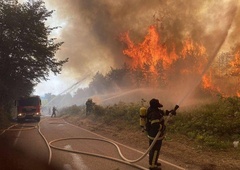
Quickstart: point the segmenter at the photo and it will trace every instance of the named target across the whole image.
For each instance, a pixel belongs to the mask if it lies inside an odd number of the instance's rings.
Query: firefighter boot
[[[162,170],[161,167],[155,167],[153,168],[149,168],[149,170]]]
[[[156,168],[161,168],[161,163],[159,162],[157,162],[156,166],[158,167]]]
[[[161,164],[160,163],[156,163],[158,164],[154,166],[155,167],[149,166],[149,170],[161,170]]]

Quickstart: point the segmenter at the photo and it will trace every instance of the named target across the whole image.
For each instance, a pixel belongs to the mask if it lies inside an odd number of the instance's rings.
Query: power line
[[[46,105],[45,103],[45,106],[49,106],[56,98],[59,98],[57,97],[63,94],[68,93],[69,93],[76,89],[76,88],[80,86],[78,85],[85,80],[89,75],[87,75],[79,81],[75,83],[71,86],[62,92],[60,93],[49,101]],[[65,97],[59,102],[63,101],[63,100],[66,96]]]

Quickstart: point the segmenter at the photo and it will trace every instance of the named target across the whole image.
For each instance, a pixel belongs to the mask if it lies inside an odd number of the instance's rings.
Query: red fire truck
[[[41,100],[39,96],[30,96],[28,97],[22,97],[18,100],[16,101],[17,113],[17,121],[20,122],[21,122],[27,119],[35,119],[36,121],[40,121],[41,111]]]

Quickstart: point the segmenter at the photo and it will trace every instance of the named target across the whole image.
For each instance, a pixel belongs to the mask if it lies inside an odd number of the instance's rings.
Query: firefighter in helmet
[[[164,123],[164,117],[163,119],[164,113],[164,111],[159,108],[163,107],[163,105],[161,103],[160,104],[158,99],[154,99],[154,98],[148,103],[150,103],[150,107],[147,110],[147,116],[146,129],[149,140],[149,146],[151,145],[155,137],[158,133],[160,131],[162,132],[156,142],[152,148],[149,152],[149,169],[152,170],[161,170],[161,163],[157,162],[162,144],[162,140],[163,140],[166,127]]]
[[[90,97],[86,102],[86,115],[87,115],[93,112],[94,104],[95,104]]]

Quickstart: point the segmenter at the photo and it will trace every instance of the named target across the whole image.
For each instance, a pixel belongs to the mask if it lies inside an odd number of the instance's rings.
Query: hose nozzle
[[[179,107],[179,105],[175,105],[174,110],[175,112]]]
[[[172,114],[170,115],[176,115],[176,111],[179,107],[179,105],[175,105],[174,109],[168,112]]]

